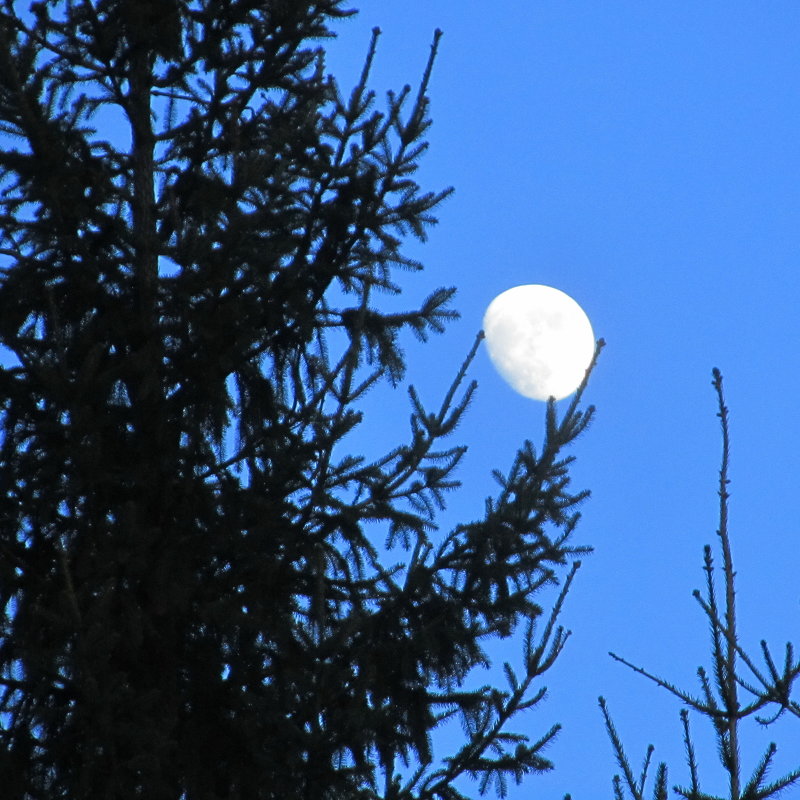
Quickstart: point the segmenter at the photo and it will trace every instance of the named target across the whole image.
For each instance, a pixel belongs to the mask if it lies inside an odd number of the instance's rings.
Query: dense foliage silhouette
[[[339,0],[78,0],[21,4],[6,0],[0,8],[0,334],[4,363],[0,375],[0,775],[3,798],[314,798],[460,798],[476,778],[480,790],[551,767],[542,753],[557,727],[530,738],[511,728],[516,714],[542,700],[541,676],[553,663],[568,637],[555,620],[583,548],[570,543],[584,491],[571,492],[564,448],[588,426],[593,410],[579,411],[579,394],[560,417],[551,403],[542,445],[523,444],[482,517],[444,530],[436,524],[466,448],[451,437],[476,388],[466,377],[479,335],[440,404],[429,410],[408,382],[401,339],[408,330],[424,341],[454,317],[452,288],[438,289],[418,307],[389,312],[380,303],[422,266],[401,250],[405,237],[423,238],[446,191],[423,191],[414,178],[429,122],[427,93],[439,32],[418,89],[390,93],[381,108],[367,85],[379,33],[374,33],[359,83],[346,94],[326,72],[324,46],[338,20],[350,13]],[[363,398],[380,386],[409,388],[409,435],[378,459],[365,459],[358,442],[383,420],[363,414]],[[507,685],[468,686],[469,675],[486,664],[485,641],[521,632],[521,666],[505,665]],[[463,738],[445,753],[431,733],[450,718],[462,721]],[[537,590],[560,582],[549,613],[537,603]]]

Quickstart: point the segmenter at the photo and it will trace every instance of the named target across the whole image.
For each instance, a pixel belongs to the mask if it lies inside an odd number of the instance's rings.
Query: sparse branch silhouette
[[[798,703],[790,698],[794,682],[800,675],[800,663],[794,662],[792,644],[787,644],[783,672],[778,671],[766,642],[760,642],[766,667],[759,669],[741,646],[737,635],[735,577],[728,524],[730,432],[728,410],[724,398],[722,374],[714,368],[712,382],[716,393],[722,437],[722,450],[718,489],[719,503],[719,522],[717,533],[722,554],[724,608],[720,608],[717,599],[717,582],[711,546],[704,546],[705,595],[696,589],[694,596],[709,621],[711,665],[710,671],[701,666],[697,670],[701,693],[693,694],[613,653],[611,657],[672,693],[685,706],[680,712],[690,781],[688,786],[674,786],[674,793],[688,800],[760,800],[777,796],[782,790],[800,782],[800,768],[788,772],[776,780],[767,783],[767,775],[778,747],[771,742],[747,778],[740,743],[740,727],[750,716],[763,725],[769,725],[787,711],[797,715]],[[703,717],[712,725],[717,743],[720,761],[728,779],[726,795],[711,794],[701,788],[700,770],[690,728],[691,711]],[[615,798],[621,800],[629,796],[634,800],[643,800],[653,749],[649,746],[641,774],[635,778],[605,699],[600,697],[600,705],[614,753],[623,774],[614,777],[613,786]],[[667,800],[667,764],[661,763],[657,769],[652,794],[653,800]],[[740,673],[739,659],[754,677],[748,679]],[[744,704],[739,689],[745,690],[748,700]],[[765,708],[772,709],[770,717],[759,713]]]

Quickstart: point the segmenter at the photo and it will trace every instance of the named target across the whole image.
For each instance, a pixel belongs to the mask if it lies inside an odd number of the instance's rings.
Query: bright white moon
[[[552,396],[557,400],[565,398],[576,390],[582,381],[594,355],[595,343],[593,331],[589,319],[579,304],[562,291],[543,285],[521,285],[503,292],[490,303],[484,315],[483,328],[490,358],[500,374],[517,392],[532,399],[545,400]]]

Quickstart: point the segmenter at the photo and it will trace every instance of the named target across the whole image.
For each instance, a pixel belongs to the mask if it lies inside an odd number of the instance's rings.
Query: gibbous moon
[[[577,302],[560,290],[544,285],[522,285],[510,289],[497,296],[488,306],[483,319],[483,328],[490,358],[500,375],[519,393],[529,398],[546,401],[551,396],[558,400],[565,398],[578,388],[593,357],[595,348],[594,334],[589,319]]]

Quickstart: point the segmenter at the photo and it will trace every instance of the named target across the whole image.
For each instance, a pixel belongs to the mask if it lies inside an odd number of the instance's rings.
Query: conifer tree
[[[377,460],[366,460],[351,442],[381,420],[363,416],[363,398],[381,385],[408,385],[401,341],[408,330],[424,341],[454,317],[452,289],[441,289],[405,312],[381,310],[381,295],[400,293],[400,276],[422,268],[401,249],[405,236],[423,238],[446,191],[422,191],[414,178],[429,124],[427,93],[438,33],[417,92],[406,87],[379,106],[367,83],[379,33],[375,30],[361,78],[348,95],[326,74],[323,44],[348,11],[340,0],[77,0],[22,3],[2,0],[0,18],[0,310],[0,568],[0,784],[3,798],[139,798],[177,800],[284,798],[462,798],[473,777],[481,790],[551,767],[543,752],[558,727],[530,737],[517,731],[518,712],[536,706],[545,694],[541,679],[567,641],[557,616],[582,551],[570,541],[585,492],[570,490],[566,447],[588,426],[593,409],[579,410],[579,394],[561,415],[549,404],[543,445],[523,444],[480,519],[442,530],[436,525],[466,448],[451,438],[476,388],[465,376],[481,340],[479,335],[442,399],[430,409],[411,386],[409,435]],[[508,685],[476,687],[466,680],[486,662],[485,641],[522,632],[522,667],[505,666]],[[432,733],[451,718],[463,724],[462,743],[443,753]],[[561,587],[545,613],[537,592],[555,583]]]
[[[766,640],[760,642],[764,667],[743,648],[737,632],[735,577],[728,524],[729,476],[729,423],[721,373],[714,369],[713,379],[722,431],[722,454],[718,490],[720,506],[717,535],[722,553],[722,593],[718,592],[718,579],[711,546],[705,545],[704,552],[705,595],[696,589],[694,595],[709,623],[711,663],[710,671],[701,666],[697,670],[700,686],[699,694],[687,691],[613,653],[612,657],[667,690],[684,704],[680,712],[689,778],[688,785],[673,785],[674,795],[689,800],[766,800],[777,797],[786,788],[800,784],[800,766],[777,778],[768,776],[778,747],[773,742],[750,767],[740,749],[741,727],[748,720],[767,727],[787,713],[800,719],[800,703],[792,697],[795,682],[800,678],[800,665],[791,643],[786,643],[783,660],[778,666]],[[668,800],[668,766],[663,762],[658,765],[652,787],[647,784],[654,748],[648,747],[641,772],[635,776],[605,700],[601,696],[600,706],[621,774],[613,777],[614,800],[645,800],[649,789],[653,800]],[[698,763],[690,722],[690,712],[701,717],[711,725],[716,739],[718,755],[728,782],[724,794],[711,794],[703,781],[703,765]]]

